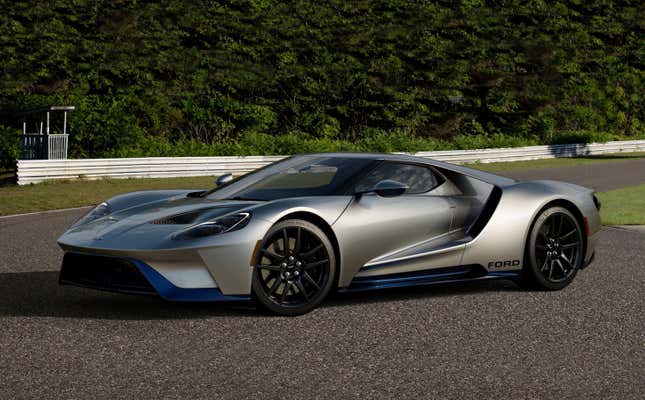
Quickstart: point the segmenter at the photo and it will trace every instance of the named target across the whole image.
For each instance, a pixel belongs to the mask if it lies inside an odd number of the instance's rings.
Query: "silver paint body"
[[[115,197],[107,201],[114,211],[110,215],[69,230],[60,237],[59,244],[65,251],[134,258],[145,262],[176,286],[182,288],[219,288],[224,295],[250,294],[255,249],[273,224],[296,213],[308,213],[322,220],[333,233],[339,249],[339,288],[348,287],[354,277],[370,276],[475,264],[488,268],[490,261],[521,260],[519,265],[495,268],[496,272],[522,269],[526,239],[532,222],[543,207],[553,201],[566,201],[575,206],[588,222],[590,234],[586,248],[585,261],[590,261],[601,224],[592,196],[593,190],[567,183],[551,181],[520,182],[466,167],[404,155],[363,154],[341,153],[324,156],[358,157],[429,165],[446,178],[444,183],[427,193],[384,198],[374,194],[298,197],[265,202],[222,200],[215,198],[187,198],[188,190],[135,192]],[[253,215],[248,225],[240,230],[192,240],[173,240],[170,235],[188,226],[152,224],[157,219],[204,208],[218,208],[220,215],[247,210]],[[481,212],[494,187],[501,189],[499,204],[480,233],[473,238],[466,233]],[[258,179],[273,173],[270,167],[256,174]]]

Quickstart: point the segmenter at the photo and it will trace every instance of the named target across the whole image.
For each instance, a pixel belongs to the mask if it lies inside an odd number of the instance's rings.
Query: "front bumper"
[[[176,287],[186,289],[204,289],[217,288],[224,295],[250,295],[252,278],[252,258],[258,242],[270,227],[272,223],[255,217],[244,229],[223,234],[191,240],[170,240],[169,235],[177,229],[151,224],[139,226],[137,232],[133,230],[109,237],[101,237],[94,235],[68,231],[58,239],[58,244],[67,253],[77,253],[117,258],[138,260],[151,268]]]
[[[241,301],[250,299],[249,295],[225,295],[217,288],[181,288],[176,286],[162,275],[147,264],[137,259],[67,252],[64,257],[58,282],[62,285],[72,285],[106,291],[129,294],[158,295],[166,300],[173,301]]]

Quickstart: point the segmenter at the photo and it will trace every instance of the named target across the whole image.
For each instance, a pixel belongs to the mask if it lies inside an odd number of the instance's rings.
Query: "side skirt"
[[[480,265],[469,265],[465,266],[461,266],[417,271],[402,273],[363,277],[355,277],[347,288],[339,288],[338,292],[354,292],[390,288],[431,285],[452,282],[458,282],[488,279],[508,279],[513,280],[519,278],[519,271],[489,272]]]

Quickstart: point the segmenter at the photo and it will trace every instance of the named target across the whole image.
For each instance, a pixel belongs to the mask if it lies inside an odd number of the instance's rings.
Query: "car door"
[[[449,197],[432,195],[433,190],[443,183],[443,178],[429,166],[411,163],[383,161],[355,184],[354,190],[372,187],[382,180],[393,180],[409,186],[404,194],[393,197],[383,197],[373,193],[356,196],[334,226],[340,244],[342,271],[339,283],[343,286],[347,285],[353,276],[366,264],[373,260],[386,257],[445,234],[449,232],[453,213],[453,203]]]

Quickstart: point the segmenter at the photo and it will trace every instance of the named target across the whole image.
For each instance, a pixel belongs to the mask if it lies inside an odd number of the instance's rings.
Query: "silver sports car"
[[[521,182],[469,168],[406,155],[341,153],[300,155],[283,160],[235,179],[229,174],[219,177],[213,190],[176,190],[136,192],[114,197],[99,205],[62,235],[58,242],[65,252],[59,283],[130,294],[153,294],[172,301],[226,301],[255,299],[265,309],[284,315],[302,314],[318,306],[331,291],[357,291],[468,280],[504,278],[539,289],[558,290],[571,283],[577,272],[591,262],[600,225],[599,203],[592,190],[564,182],[544,181]]]

